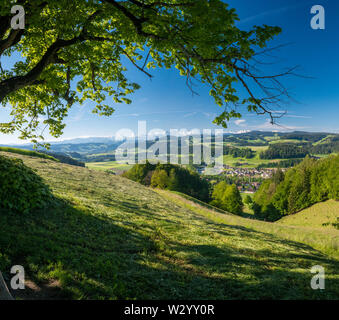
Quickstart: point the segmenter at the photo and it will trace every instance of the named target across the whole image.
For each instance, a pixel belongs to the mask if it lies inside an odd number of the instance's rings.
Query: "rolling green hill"
[[[54,161],[60,161],[53,157],[44,153],[19,148],[5,147],[1,147],[0,145],[0,152],[5,152],[17,154],[26,155],[26,156],[42,158],[47,159]]]
[[[260,154],[275,145],[290,144],[307,148],[311,155],[318,157],[326,157],[333,153],[338,152],[338,134],[307,132],[269,132],[253,131],[251,132],[236,134],[228,134],[224,135],[223,143],[224,147],[232,147],[238,149],[251,149],[254,156],[248,159],[244,156],[239,156],[228,154],[223,156],[218,159],[219,161],[223,160],[224,164],[234,167],[254,168],[259,166],[268,167],[284,166],[278,163],[289,159],[261,159]],[[128,170],[132,165],[122,165],[115,161],[115,154],[122,142],[113,140],[113,138],[84,138],[55,143],[51,143],[49,152],[53,154],[57,154],[61,153],[74,159],[85,163],[90,168],[101,170],[112,170],[120,172]],[[32,144],[19,147],[27,150],[19,151],[22,154],[29,152],[34,149]],[[167,144],[167,138],[161,137],[157,144]],[[155,143],[155,140],[147,140],[147,146],[148,148]],[[127,148],[135,148],[134,143],[131,143]],[[168,140],[177,140],[172,137]],[[203,145],[209,145],[206,141]],[[0,146],[0,151],[7,151],[5,149],[1,150]]]
[[[339,222],[339,202],[334,200],[328,200],[328,201],[321,203],[316,204],[311,207],[304,210],[296,214],[287,216],[279,220],[279,224],[295,226],[304,226],[317,228],[321,228],[326,227],[334,229],[335,227],[332,225]]]
[[[77,167],[37,158],[0,152],[5,155],[23,159],[24,163],[35,170],[50,188],[56,199],[47,209],[27,214],[0,212],[0,269],[8,281],[11,265],[18,264],[26,267],[27,289],[12,293],[17,298],[133,299],[334,299],[339,297],[339,230],[317,230],[301,227],[269,223],[238,217],[170,192],[150,189],[128,180],[108,173]],[[326,269],[326,290],[320,292],[310,289],[311,274],[310,268],[320,264]]]

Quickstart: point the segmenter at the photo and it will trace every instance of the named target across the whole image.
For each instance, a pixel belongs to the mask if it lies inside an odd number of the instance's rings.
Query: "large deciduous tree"
[[[0,101],[2,105],[11,109],[12,120],[1,124],[0,131],[6,133],[21,132],[21,138],[36,141],[43,138],[43,131],[48,128],[51,135],[56,137],[61,135],[64,127],[63,121],[72,105],[76,103],[82,103],[88,99],[94,101],[93,112],[103,115],[112,115],[116,103],[130,103],[129,95],[140,87],[126,77],[127,67],[135,67],[148,77],[152,77],[151,68],[170,68],[175,66],[186,79],[188,87],[193,91],[192,81],[196,80],[209,85],[216,103],[222,107],[221,114],[214,120],[217,124],[226,126],[231,117],[241,117],[240,105],[245,105],[249,111],[261,114],[269,114],[273,123],[275,117],[274,110],[286,91],[279,81],[281,76],[293,73],[293,68],[277,74],[263,74],[256,68],[257,56],[266,50],[267,42],[281,31],[279,27],[255,26],[249,31],[240,30],[236,25],[237,18],[236,11],[220,0],[44,0],[7,0],[0,3],[0,57],[11,57],[11,62],[0,68]],[[25,29],[11,29],[11,8],[15,3],[25,8]],[[245,89],[246,95],[241,100],[235,88],[236,81]]]

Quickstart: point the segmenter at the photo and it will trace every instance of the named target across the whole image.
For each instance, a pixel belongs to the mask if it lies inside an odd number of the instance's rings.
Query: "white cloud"
[[[217,116],[216,113],[202,112],[205,117],[210,118],[215,118]]]
[[[295,118],[308,119],[312,119],[312,117],[310,116],[294,115],[287,114],[289,115],[285,115],[284,117],[291,118]]]
[[[191,117],[197,114],[197,112],[191,112],[193,113],[188,113],[183,116],[183,118],[186,118]]]
[[[242,126],[242,127],[246,125],[246,120],[242,119],[238,119],[240,120],[235,120],[234,123],[238,126]]]
[[[131,113],[129,114],[122,114],[114,115],[112,116],[116,118],[121,117],[138,117],[141,115],[138,113]]]
[[[196,135],[200,135],[201,134],[201,130],[196,128],[194,129],[187,129],[184,128],[180,129],[170,129],[170,135],[172,136],[183,137],[192,135],[192,136]]]
[[[251,130],[228,130],[223,133],[234,134],[241,134],[251,132]]]
[[[234,133],[236,134],[241,134],[251,132],[251,130],[239,130]]]

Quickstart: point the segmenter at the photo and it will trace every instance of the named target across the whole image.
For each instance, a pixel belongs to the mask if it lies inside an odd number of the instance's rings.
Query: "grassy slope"
[[[86,163],[86,167],[87,167],[90,169],[94,169],[103,171],[107,170],[120,171],[125,171],[129,170],[132,166],[133,165],[124,164],[120,164],[114,161],[111,161],[107,162],[100,162],[90,163],[92,162]]]
[[[34,157],[42,158],[58,162],[60,161],[49,155],[42,153],[34,151],[24,149],[7,147],[0,147],[0,152],[6,152],[11,153],[24,155]]]
[[[230,214],[220,213],[220,209],[214,210],[206,210],[206,205],[186,195],[181,196],[181,198],[176,198],[174,194],[166,192],[162,195],[171,199],[177,203],[189,208],[216,222],[223,222],[231,225],[235,225],[252,229],[262,232],[271,234],[285,239],[302,243],[309,245],[318,250],[336,259],[339,259],[339,231],[335,229],[330,230],[326,228],[317,228],[304,226],[282,225],[278,223],[273,223],[260,221],[253,219],[244,218]],[[192,200],[189,202],[184,202],[182,198]]]
[[[334,223],[338,223],[339,215],[339,202],[334,200],[330,200],[322,203],[319,203],[296,214],[285,217],[279,221],[279,224],[298,226],[305,226],[317,228],[325,228],[336,229],[331,225]]]
[[[334,255],[339,243],[339,232],[324,233],[305,230],[304,237],[299,236],[304,229],[260,222],[218,212],[175,194],[163,191],[154,191],[119,177],[100,172],[53,162],[47,160],[16,155],[41,175],[50,186],[55,196],[62,200],[48,210],[27,215],[0,213],[0,267],[5,276],[9,276],[10,265],[20,264],[25,267],[27,276],[34,284],[35,291],[58,286],[56,297],[81,298],[206,299],[276,298],[281,299],[318,298],[339,298],[339,262],[306,244],[316,243]],[[322,292],[310,290],[310,268],[319,264],[326,268],[326,290]]]

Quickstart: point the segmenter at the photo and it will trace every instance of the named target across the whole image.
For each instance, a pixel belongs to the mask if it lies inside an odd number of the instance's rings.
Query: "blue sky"
[[[300,65],[299,73],[313,78],[288,78],[285,84],[292,94],[296,102],[291,102],[287,108],[288,113],[285,117],[279,120],[280,127],[273,127],[269,124],[267,116],[258,116],[245,113],[241,121],[231,121],[228,130],[234,132],[245,130],[295,130],[339,132],[339,65],[338,61],[339,51],[339,0],[259,0],[255,1],[245,0],[228,0],[229,5],[235,8],[240,18],[239,27],[245,29],[250,28],[254,25],[267,24],[281,26],[284,32],[269,44],[273,46],[290,43],[275,53],[281,61],[272,67],[272,72],[279,71],[281,66],[290,67],[296,65]],[[185,128],[189,129],[198,128],[217,128],[212,122],[215,116],[222,111],[209,95],[209,88],[200,84],[194,90],[199,92],[199,96],[193,96],[185,83],[185,79],[179,76],[176,70],[152,70],[154,78],[150,80],[143,74],[129,66],[129,77],[143,86],[132,97],[133,103],[129,105],[116,105],[116,112],[110,118],[100,117],[91,113],[93,103],[89,102],[82,106],[75,105],[66,120],[67,126],[64,132],[63,139],[88,136],[113,136],[120,128],[130,128],[136,132],[138,120],[146,120],[148,129],[160,128],[165,130]],[[311,7],[318,4],[325,8],[326,18],[326,30],[314,30],[309,26],[312,16],[310,12]],[[0,135],[0,144],[18,142],[16,136],[8,136]],[[0,116],[0,122],[5,121],[9,115],[5,109],[1,109]]]

